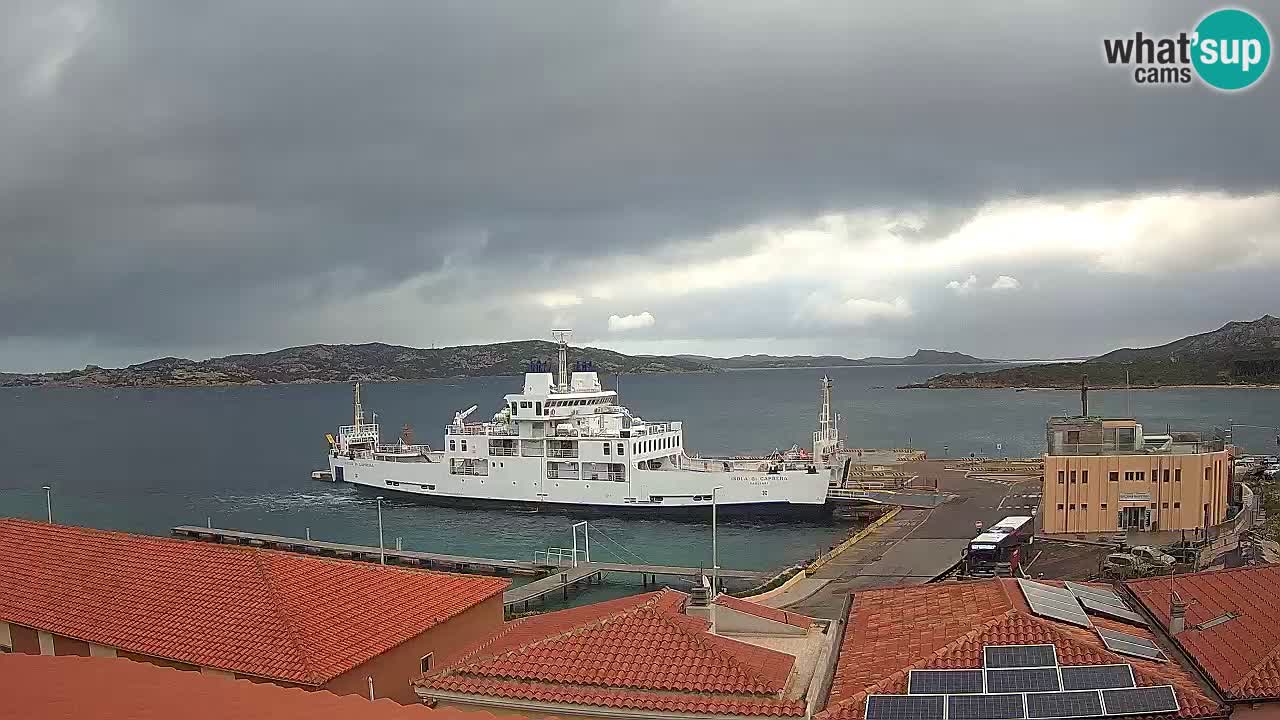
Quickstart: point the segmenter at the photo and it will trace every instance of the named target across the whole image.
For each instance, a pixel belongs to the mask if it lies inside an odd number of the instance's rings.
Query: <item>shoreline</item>
[[[1140,391],[1178,389],[1280,389],[1280,384],[1186,384],[1126,386],[1089,386],[1089,391],[1118,391],[1131,390]],[[1079,387],[1049,387],[1012,385],[998,386],[933,386],[922,384],[899,386],[895,389],[954,390],[1002,390],[1079,392]]]

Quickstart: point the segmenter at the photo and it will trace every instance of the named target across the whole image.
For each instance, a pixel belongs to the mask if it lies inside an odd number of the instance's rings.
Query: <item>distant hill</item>
[[[266,353],[233,355],[197,361],[169,356],[121,368],[103,368],[91,365],[82,370],[47,373],[0,373],[0,386],[141,387],[344,382],[355,379],[372,382],[522,374],[531,358],[554,362],[558,347],[550,341],[528,341],[425,349],[379,343],[300,346]],[[838,356],[787,356],[753,355],[725,358],[690,355],[667,356],[631,355],[590,347],[571,350],[571,362],[590,361],[600,373],[653,373],[709,371],[733,369],[826,367],[921,363],[975,363],[986,362],[963,354],[921,350],[909,358],[880,358],[856,360]]]
[[[676,357],[709,364],[720,369],[748,369],[862,366],[869,363],[840,356],[777,356],[762,354],[754,354],[724,358],[716,358],[707,356],[681,355]]]
[[[964,353],[926,349],[918,349],[913,355],[903,358],[869,357],[862,360],[865,364],[874,365],[945,365],[949,364],[964,365],[991,363],[996,361],[981,359]]]
[[[523,341],[429,349],[374,343],[351,345],[309,345],[260,354],[234,355],[200,361],[177,358],[163,358],[112,370],[93,366],[69,372],[0,375],[0,386],[169,386],[344,382],[355,379],[370,381],[418,380],[467,376],[516,375],[525,372],[529,359],[555,360],[558,346],[549,341]],[[714,370],[713,366],[695,360],[655,356],[631,356],[596,348],[573,348],[570,362],[589,361],[602,373],[688,372]]]
[[[1269,314],[1251,322],[1230,322],[1217,330],[1187,337],[1155,347],[1119,349],[1083,362],[1033,365],[982,373],[943,374],[909,387],[946,388],[997,388],[1020,387],[1072,388],[1079,386],[1081,375],[1088,374],[1091,388],[1124,388],[1127,370],[1132,387],[1149,387],[1179,385],[1280,384],[1280,320]]]
[[[901,358],[881,357],[871,357],[856,359],[833,355],[815,356],[804,355],[792,356],[778,356],[763,354],[746,355],[724,358],[696,355],[679,355],[675,357],[706,363],[718,368],[727,369],[798,368],[813,367],[847,367],[920,364],[963,364],[968,365],[992,362],[961,353],[921,349],[911,356]]]

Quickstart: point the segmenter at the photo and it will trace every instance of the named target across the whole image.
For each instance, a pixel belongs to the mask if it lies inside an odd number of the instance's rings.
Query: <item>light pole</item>
[[[712,490],[712,510],[713,574],[711,598],[711,631],[714,635],[716,631],[716,598],[719,586],[718,575],[719,568],[718,559],[717,532],[717,493],[724,486],[714,486]]]
[[[49,524],[52,524],[51,497],[51,486],[46,485],[42,487],[46,494],[47,516]]]
[[[379,533],[380,564],[385,565],[385,554],[383,534],[382,503],[385,497],[381,496],[377,496],[378,523]]]

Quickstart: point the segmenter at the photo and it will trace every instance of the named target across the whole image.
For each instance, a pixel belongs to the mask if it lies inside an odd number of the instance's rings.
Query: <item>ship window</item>
[[[449,442],[449,450],[451,451],[455,451],[456,449],[456,441],[452,439]]]
[[[663,496],[654,496],[650,495],[650,502],[660,503],[663,502],[664,498]]]
[[[523,408],[530,408],[533,404],[529,401],[521,401],[520,403],[520,407]]]
[[[388,479],[384,481],[387,486],[397,487],[401,484],[399,482]]]
[[[610,455],[610,449],[611,451],[610,443],[606,442],[603,445],[603,455]]]
[[[620,456],[624,454],[624,443],[617,443],[616,448],[616,453]]]
[[[466,452],[467,448],[467,442],[464,438],[462,441],[461,439],[461,450]]]
[[[435,490],[436,488],[437,487],[433,484],[421,484],[421,488],[427,490]]]
[[[543,408],[541,402],[535,402],[535,414],[539,416],[543,414]]]

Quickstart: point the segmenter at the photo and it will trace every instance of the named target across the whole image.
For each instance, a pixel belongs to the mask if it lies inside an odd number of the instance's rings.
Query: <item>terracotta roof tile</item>
[[[804,714],[804,702],[780,699],[795,660],[792,656],[708,633],[708,622],[682,613],[687,596],[669,589],[619,600],[519,620],[452,666],[416,681],[419,688],[429,691],[500,697],[551,703],[718,714],[795,716]]]
[[[10,519],[0,520],[0,578],[0,620],[141,654],[263,677],[319,685],[503,591],[509,583],[501,579],[396,568],[235,546],[175,540]]]
[[[1061,665],[1129,664],[1133,667],[1138,686],[1174,684],[1181,708],[1175,717],[1200,718],[1223,716],[1227,711],[1203,690],[1189,671],[1173,663],[1161,663],[1115,654],[1106,649],[1096,632],[1032,615],[1015,581],[1001,579],[862,591],[854,595],[826,709],[818,716],[823,720],[860,720],[868,693],[905,694],[909,669],[961,669],[982,667],[984,645],[1054,644]],[[1152,638],[1148,631],[1124,625],[1125,632]]]
[[[720,605],[739,612],[805,629],[813,626],[814,622],[813,618],[741,599],[720,593],[715,600],[716,604]]]
[[[0,719],[45,720],[144,720],[148,718],[182,718],[186,720],[226,720],[238,718],[268,718],[280,720],[495,720],[491,713],[450,710],[432,710],[419,706],[404,706],[387,699],[369,701],[358,695],[339,696],[326,691],[312,691],[207,675],[121,659],[9,654],[0,656]]]
[[[1186,605],[1185,630],[1174,637],[1175,642],[1209,675],[1220,693],[1232,700],[1280,699],[1280,565],[1261,566],[1179,575],[1173,587]],[[1170,584],[1167,578],[1128,581],[1127,587],[1159,622],[1167,629],[1170,613]],[[1223,616],[1230,611],[1240,617],[1204,630],[1194,630],[1193,626]]]

